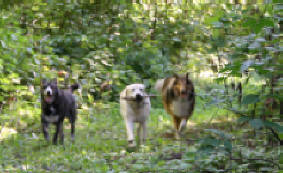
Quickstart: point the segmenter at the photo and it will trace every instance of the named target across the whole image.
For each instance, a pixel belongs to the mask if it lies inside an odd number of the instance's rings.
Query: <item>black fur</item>
[[[41,120],[43,133],[46,140],[49,141],[49,137],[48,128],[49,124],[52,123],[56,125],[56,131],[53,138],[53,144],[57,144],[57,139],[59,134],[60,139],[60,143],[63,144],[64,143],[63,122],[66,116],[68,118],[71,124],[71,137],[73,141],[74,139],[75,127],[76,113],[77,114],[76,110],[76,106],[75,99],[72,93],[74,90],[78,89],[79,85],[75,84],[70,87],[70,89],[64,90],[60,90],[57,85],[57,81],[58,80],[54,79],[49,82],[48,81],[44,79],[41,84],[41,101],[42,109]]]
[[[189,73],[186,73],[186,81],[188,85],[190,83],[189,78]]]

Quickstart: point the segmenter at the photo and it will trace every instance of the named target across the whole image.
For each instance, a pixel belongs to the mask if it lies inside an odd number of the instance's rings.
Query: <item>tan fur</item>
[[[195,99],[194,87],[192,81],[188,78],[188,74],[180,76],[176,75],[166,78],[163,80],[158,80],[155,87],[156,88],[160,90],[159,88],[162,88],[161,92],[162,94],[162,99],[164,107],[167,112],[167,113],[171,115],[173,120],[174,126],[177,132],[177,137],[185,127],[188,119],[192,114],[194,109]]]

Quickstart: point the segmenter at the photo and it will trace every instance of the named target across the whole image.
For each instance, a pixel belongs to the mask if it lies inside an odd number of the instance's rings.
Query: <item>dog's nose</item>
[[[185,95],[186,94],[186,90],[181,90],[181,95]]]
[[[136,100],[139,101],[140,101],[144,98],[139,94],[136,95]]]
[[[49,96],[51,96],[51,92],[49,91],[48,90],[46,94]]]

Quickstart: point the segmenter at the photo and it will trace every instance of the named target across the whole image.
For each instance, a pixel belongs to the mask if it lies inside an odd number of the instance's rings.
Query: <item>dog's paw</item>
[[[175,138],[178,140],[182,139],[181,138],[181,134],[178,130],[175,134]]]
[[[135,141],[131,140],[129,141],[128,142],[128,147],[132,148],[136,147],[136,145]]]
[[[135,152],[137,150],[137,146],[135,142],[136,141],[128,141],[128,145],[126,149],[128,153],[129,152]]]

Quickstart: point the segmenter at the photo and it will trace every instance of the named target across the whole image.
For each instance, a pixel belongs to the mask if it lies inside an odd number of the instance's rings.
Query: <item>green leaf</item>
[[[242,117],[238,118],[237,122],[241,124],[241,123],[245,123],[249,121],[251,118],[247,116],[240,116]]]
[[[242,104],[252,104],[256,103],[260,101],[259,96],[260,95],[250,94],[246,96],[245,95],[242,101]]]
[[[232,143],[228,140],[224,140],[224,146],[227,151],[230,152],[232,151]]]
[[[262,120],[260,119],[253,119],[249,121],[249,124],[254,128],[258,130],[259,129],[265,126],[264,125],[264,124]]]
[[[205,131],[211,132],[217,135],[221,138],[223,139],[227,139],[231,138],[231,135],[229,134],[227,134],[220,130],[214,129],[205,129]]]
[[[218,22],[213,22],[212,25],[214,28],[223,28],[224,26],[222,22],[216,21]]]
[[[274,129],[275,131],[279,133],[283,133],[283,126],[280,125],[280,124],[265,120],[264,122],[263,120],[263,123],[265,127]]]
[[[217,139],[212,138],[208,137],[210,138],[205,138],[201,140],[201,145],[204,146],[209,146],[218,147],[220,145],[221,141]]]
[[[249,66],[250,66],[255,63],[254,62],[253,60],[248,60],[244,62],[243,63],[241,66],[241,72],[245,72],[243,71],[248,70]]]

